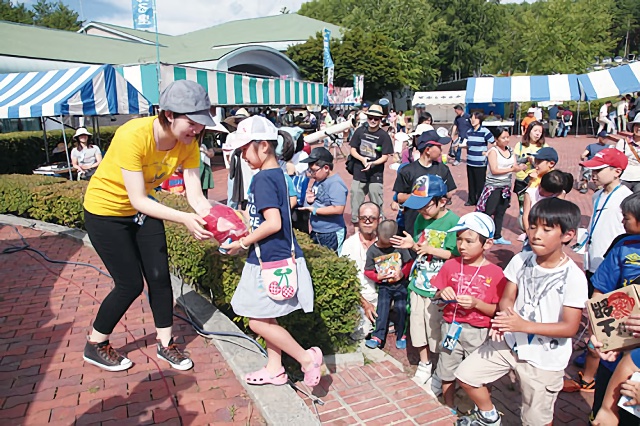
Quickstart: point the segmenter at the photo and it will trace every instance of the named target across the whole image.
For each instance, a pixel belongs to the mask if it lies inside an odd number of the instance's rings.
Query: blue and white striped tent
[[[149,114],[153,111],[151,103],[110,65],[96,65],[69,69],[22,73],[0,74],[0,118],[20,118],[66,116],[84,116],[130,114]]]
[[[622,65],[614,68],[578,75],[578,79],[581,86],[582,94],[582,100],[588,101],[621,95],[634,92],[640,91],[640,62],[635,62],[627,65]]]
[[[468,78],[465,101],[467,103],[514,102],[567,101],[580,99],[580,94],[577,76],[573,74],[558,74],[560,75],[538,76],[490,77]]]

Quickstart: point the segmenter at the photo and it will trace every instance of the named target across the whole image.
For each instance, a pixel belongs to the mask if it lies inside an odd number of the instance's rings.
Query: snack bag
[[[223,204],[211,200],[212,206],[208,215],[203,218],[207,223],[205,228],[214,234],[214,238],[221,244],[227,240],[236,241],[243,237],[247,236],[249,233],[248,227],[241,212],[235,210]]]

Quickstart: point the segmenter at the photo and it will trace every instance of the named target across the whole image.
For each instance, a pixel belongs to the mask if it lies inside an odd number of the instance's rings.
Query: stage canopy
[[[212,105],[217,106],[237,105],[254,106],[262,105],[267,106],[307,105],[322,104],[324,100],[324,88],[322,83],[318,83],[282,78],[265,78],[225,72],[208,70],[165,64],[160,64],[161,83],[159,88],[162,90],[173,81],[185,79],[195,81],[202,85],[208,92]],[[152,64],[119,67],[118,71],[156,105],[158,102],[158,87],[156,65]]]
[[[417,107],[424,107],[440,105],[445,105],[450,106],[458,104],[465,104],[465,91],[433,91],[429,92],[415,92],[412,102],[412,106]]]
[[[489,77],[468,78],[465,103],[512,102],[566,101],[580,99],[578,80],[576,74],[557,74],[559,75],[539,76]]]
[[[86,116],[128,114],[149,114],[153,111],[151,103],[109,64],[75,68],[37,72],[0,74],[0,118],[24,118],[66,116]]]
[[[593,100],[617,96],[640,91],[640,62],[633,63],[613,68],[579,75],[578,79],[580,83],[582,92],[582,100]]]

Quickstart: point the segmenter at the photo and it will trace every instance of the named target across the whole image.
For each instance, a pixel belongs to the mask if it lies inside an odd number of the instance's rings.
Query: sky
[[[279,14],[282,7],[286,7],[293,12],[297,11],[305,0],[162,0],[156,0],[158,13],[158,31],[165,34],[178,35],[230,21],[274,15]],[[133,27],[132,12],[132,0],[62,0],[66,5],[80,14],[80,19],[87,21],[98,21],[126,27]],[[30,6],[37,0],[16,0]],[[503,0],[503,3],[520,2],[523,0]]]

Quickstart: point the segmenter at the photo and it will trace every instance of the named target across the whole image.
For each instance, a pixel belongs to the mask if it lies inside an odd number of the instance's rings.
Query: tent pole
[[[61,114],[60,118],[60,122],[63,123],[62,130],[62,134],[65,147],[65,151],[67,162],[67,166],[69,170],[69,179],[73,181],[73,177],[71,168],[71,164],[69,156],[68,144],[66,136],[66,132],[64,126],[63,120],[63,116]]]
[[[575,136],[577,139],[578,135],[579,127],[580,107],[580,100],[578,100],[578,105],[576,113],[577,118],[576,119],[576,132]]]
[[[589,115],[589,123],[591,124],[592,128],[592,135],[595,136],[595,128],[593,125],[592,113],[591,108],[591,103],[592,102],[588,101]]]
[[[48,142],[46,132],[45,120],[44,117],[40,117],[40,122],[42,127],[43,133],[43,137],[45,149],[46,163],[47,165],[50,162],[48,148]]]

